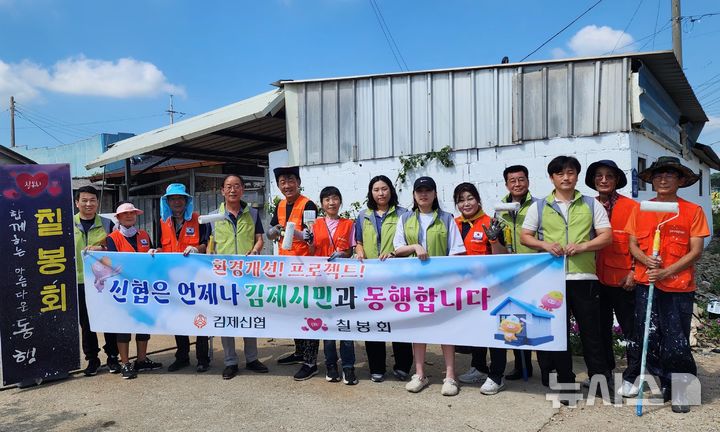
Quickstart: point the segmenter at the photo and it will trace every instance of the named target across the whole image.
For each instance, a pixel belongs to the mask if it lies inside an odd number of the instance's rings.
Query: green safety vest
[[[564,247],[570,243],[580,243],[589,241],[595,237],[595,231],[593,223],[593,212],[595,199],[591,197],[582,195],[579,191],[575,191],[574,198],[568,208],[568,222],[563,216],[558,205],[555,201],[554,192],[544,198],[537,201],[538,213],[538,225],[537,238],[552,243],[558,243]],[[567,258],[567,273],[585,273],[596,274],[595,251],[578,254]]]
[[[426,237],[427,251],[430,256],[447,256],[449,253],[448,239],[449,235],[449,230],[455,223],[453,216],[448,213],[438,209],[433,212],[433,220],[425,233],[421,232],[419,220],[419,211],[409,211],[401,216],[404,229],[405,238],[407,245],[422,244],[422,240]],[[409,256],[417,256],[414,253]]]
[[[499,217],[504,220],[509,231],[509,236],[506,236],[506,242],[512,249],[512,253],[533,253],[537,252],[536,250],[523,245],[520,241],[520,235],[527,212],[532,203],[538,201],[531,196],[530,192],[528,192],[517,213],[505,211],[497,214],[496,217]],[[509,203],[513,201],[511,197],[509,194],[501,201]]]
[[[84,284],[84,275],[82,254],[82,250],[88,246],[96,246],[103,242],[110,230],[111,221],[96,214],[91,228],[85,234],[80,219],[80,213],[74,215],[73,222],[74,228],[75,250],[76,271],[78,284]]]
[[[241,202],[244,206],[238,215],[235,227],[226,210],[223,202],[215,213],[220,214],[225,214],[225,219],[214,223],[213,228],[213,232],[216,254],[235,255],[247,254],[251,250],[255,243],[255,221],[257,218],[257,210],[253,208],[248,204]]]
[[[378,258],[381,253],[388,253],[394,251],[393,238],[400,215],[404,214],[407,210],[401,207],[392,207],[388,209],[382,223],[379,237],[374,219],[375,217],[373,209],[367,209],[361,214],[362,222],[362,234],[363,248],[365,252],[365,256],[370,259]]]

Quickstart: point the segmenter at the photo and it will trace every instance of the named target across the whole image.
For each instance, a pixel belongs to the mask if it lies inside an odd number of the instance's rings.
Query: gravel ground
[[[356,344],[359,385],[353,386],[326,382],[322,365],[319,375],[305,382],[293,382],[292,377],[298,366],[278,366],[275,359],[292,349],[292,340],[260,341],[260,359],[270,367],[270,373],[266,375],[243,371],[233,380],[221,380],[222,350],[217,339],[211,371],[203,374],[196,373],[193,367],[170,374],[165,370],[143,373],[136,380],[124,380],[102,368],[99,376],[87,378],[78,372],[69,379],[26,389],[11,388],[0,391],[0,431],[134,431],[205,430],[300,431],[311,430],[334,431],[381,431],[386,432],[414,430],[490,431],[627,430],[720,430],[720,384],[717,377],[720,366],[720,354],[696,354],[702,386],[703,405],[684,415],[671,413],[670,406],[650,407],[644,417],[636,417],[634,407],[588,406],[582,402],[575,408],[553,409],[537,376],[526,382],[508,382],[507,389],[495,396],[482,396],[477,385],[464,385],[457,397],[444,397],[439,393],[443,375],[439,346],[430,346],[428,357],[431,386],[417,395],[404,391],[404,384],[391,378],[382,383],[373,383],[369,379],[362,343]],[[165,350],[150,357],[167,365],[173,361],[174,341],[171,337],[152,337],[150,350]],[[469,368],[470,356],[457,354],[457,370],[461,372]],[[583,359],[575,358],[575,371],[584,371]],[[586,377],[578,374],[578,380]]]

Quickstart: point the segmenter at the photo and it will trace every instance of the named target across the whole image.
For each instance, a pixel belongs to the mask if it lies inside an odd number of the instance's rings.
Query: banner
[[[256,256],[156,254],[92,252],[85,255],[85,288],[91,324],[93,331],[192,335],[418,342],[529,349],[564,350],[566,346],[565,284],[564,261],[549,254],[435,257],[423,262],[416,258],[369,260],[339,259],[328,263],[327,258],[307,257]]]
[[[69,164],[51,165],[0,165],[0,188],[3,196],[0,217],[1,230],[0,241],[4,255],[1,266],[3,276],[0,291],[0,349],[2,353],[2,369],[3,385],[35,382],[67,376],[68,371],[79,369],[79,340],[76,278],[73,229],[72,191]]]

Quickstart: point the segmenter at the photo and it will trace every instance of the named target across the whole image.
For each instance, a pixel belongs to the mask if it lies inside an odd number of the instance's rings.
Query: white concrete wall
[[[433,177],[437,184],[441,208],[457,214],[452,197],[453,191],[457,184],[467,181],[475,184],[478,188],[486,210],[491,211],[494,204],[507,193],[501,173],[506,166],[523,164],[530,170],[531,191],[536,196],[546,195],[553,189],[546,172],[548,161],[559,155],[572,155],[578,158],[583,168],[578,188],[585,194],[595,194],[584,183],[585,168],[592,162],[602,159],[614,159],[630,178],[631,162],[629,133],[613,133],[593,137],[563,138],[525,142],[524,144],[489,148],[455,151],[452,156],[455,166],[448,168],[442,167],[437,161],[431,161],[428,166],[410,172],[407,184],[398,185],[401,205],[412,207],[412,183],[418,176],[427,175]],[[343,195],[343,200],[346,208],[354,201],[365,202],[369,180],[375,175],[384,174],[394,181],[401,166],[398,157],[363,161],[301,167],[303,193],[314,200],[318,200],[320,191],[323,187],[331,185],[338,187]],[[273,180],[272,169],[288,159],[280,152],[270,155],[270,175]],[[269,199],[280,194],[273,181]],[[623,192],[630,196],[630,185]]]

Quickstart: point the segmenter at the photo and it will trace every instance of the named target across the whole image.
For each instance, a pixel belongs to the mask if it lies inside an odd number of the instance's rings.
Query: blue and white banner
[[[106,332],[356,340],[439,343],[460,345],[549,350],[566,349],[565,275],[563,259],[544,254],[481,256],[435,257],[423,262],[416,258],[373,260],[338,259],[329,263],[326,258],[308,257],[207,255],[156,254],[92,252],[85,256],[85,289],[92,330]]]

